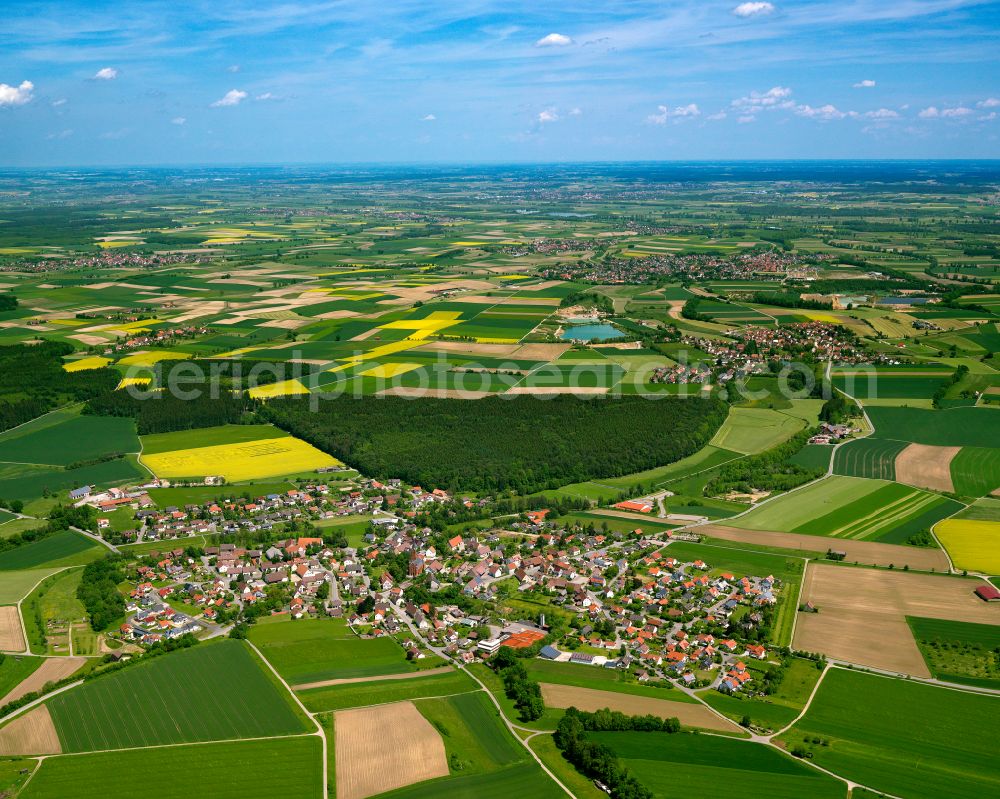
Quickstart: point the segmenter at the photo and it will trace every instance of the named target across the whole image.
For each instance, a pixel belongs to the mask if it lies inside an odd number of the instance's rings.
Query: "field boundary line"
[[[472,693],[478,693],[484,689],[478,688],[473,688],[467,691],[463,691],[449,694],[420,697],[415,697],[403,699],[396,699],[384,702],[379,702],[368,705],[359,705],[329,710],[315,711],[312,715],[319,716],[336,713],[345,710],[349,710],[376,707],[392,704],[396,704],[402,701],[417,702],[428,700],[446,699],[451,697],[460,696]]]
[[[304,732],[299,734],[289,735],[262,736],[245,738],[229,739],[218,739],[203,741],[182,742],[163,744],[154,744],[108,749],[74,752],[65,752],[36,757],[43,759],[54,757],[60,758],[65,757],[77,757],[98,754],[111,754],[119,752],[142,751],[153,749],[162,749],[192,746],[201,746],[228,743],[236,744],[248,742],[274,740],[315,738],[316,734]]]
[[[825,665],[822,672],[801,711],[793,720],[783,727],[772,734],[769,738],[772,738],[785,732],[793,726],[805,715],[825,678],[830,669],[833,667],[829,661]]]
[[[316,727],[316,732],[311,735],[318,735],[322,742],[322,770],[321,799],[326,799],[328,792],[328,742],[323,726],[305,706],[291,688],[285,679],[280,675],[272,664],[267,660],[256,646],[251,641],[246,640],[247,644],[267,666],[288,692],[301,710]],[[296,737],[294,736],[282,736],[286,737]]]

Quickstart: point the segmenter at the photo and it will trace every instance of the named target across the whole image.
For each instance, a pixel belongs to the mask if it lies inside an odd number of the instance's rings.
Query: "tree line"
[[[718,467],[716,473],[706,485],[704,491],[705,495],[718,495],[734,492],[748,493],[753,490],[786,491],[817,478],[826,470],[821,468],[804,466],[787,460],[801,449],[816,432],[814,428],[801,431],[786,441],[764,452],[735,460]]]

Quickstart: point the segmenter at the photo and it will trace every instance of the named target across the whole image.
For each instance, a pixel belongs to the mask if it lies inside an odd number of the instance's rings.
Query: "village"
[[[492,657],[502,647],[533,648],[539,658],[593,668],[622,670],[641,683],[717,688],[726,694],[752,690],[753,672],[745,663],[768,658],[764,642],[782,586],[772,575],[742,575],[714,570],[700,558],[687,562],[669,555],[672,540],[697,541],[698,535],[597,532],[548,520],[546,509],[521,514],[503,528],[452,537],[414,521],[428,505],[456,502],[447,492],[363,479],[336,486],[316,484],[258,497],[221,499],[178,507],[157,508],[148,493],[156,484],[92,493],[76,490],[73,499],[98,509],[100,534],[112,545],[162,541],[166,546],[128,560],[127,619],[113,636],[130,645],[143,647],[193,634],[201,639],[227,635],[234,625],[263,615],[287,614],[292,618],[340,617],[361,637],[402,636],[405,655],[416,660],[435,653],[467,664]],[[366,522],[366,531],[354,542],[323,522],[346,516]],[[131,514],[136,528],[113,531],[109,517]],[[219,535],[221,541],[260,542],[202,545],[205,535]]]

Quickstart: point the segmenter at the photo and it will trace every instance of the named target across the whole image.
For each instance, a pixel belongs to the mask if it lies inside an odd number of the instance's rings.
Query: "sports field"
[[[951,558],[955,568],[993,575],[1000,574],[1000,522],[993,521],[962,519],[945,519],[934,526],[934,533]]]
[[[292,705],[292,700],[268,676],[244,642],[222,639],[168,654],[94,680],[53,698],[48,705],[65,752],[80,752],[167,744],[294,734],[308,729]]]
[[[251,628],[249,638],[261,651],[264,656],[291,685],[307,684],[323,680],[384,675],[416,671],[417,667],[407,660],[401,646],[388,636],[374,639],[361,639],[348,628],[345,622],[335,619],[309,619],[292,621],[288,617],[256,624]]]
[[[766,796],[772,799],[847,799],[846,785],[764,745],[717,736],[672,734],[656,732],[588,732],[588,738],[610,747],[639,780],[658,799],[671,799],[676,796],[701,794],[707,785],[722,785],[737,788],[740,796]]]
[[[313,472],[318,468],[338,465],[340,462],[303,441],[287,435],[241,440],[230,443],[185,447],[182,442],[191,437],[189,433],[171,433],[164,436],[178,436],[179,447],[171,450],[162,449],[158,452],[148,453],[144,450],[141,461],[160,478],[175,478],[220,475],[230,482],[269,478],[288,474]],[[164,441],[156,441],[157,449],[165,446]]]
[[[140,794],[155,799],[191,799],[196,796],[216,799],[275,799],[279,797],[300,797],[304,799],[323,796],[322,775],[322,743],[316,735],[260,741],[231,742],[47,758],[22,795],[22,799],[132,799]]]
[[[944,796],[968,799],[1000,793],[1000,761],[996,757],[996,742],[992,735],[976,735],[975,730],[991,730],[1000,714],[1000,697],[979,695],[835,668],[828,673],[806,715],[781,738],[789,747],[804,745],[817,764],[874,789],[913,799],[939,799]],[[814,736],[829,741],[828,747],[811,743]]]

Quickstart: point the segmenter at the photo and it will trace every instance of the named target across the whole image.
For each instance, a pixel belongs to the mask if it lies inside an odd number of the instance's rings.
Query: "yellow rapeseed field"
[[[140,458],[158,478],[200,477],[220,475],[230,483],[312,471],[318,468],[340,465],[339,461],[305,442],[290,436],[252,442],[218,445],[144,455]]]
[[[365,376],[389,379],[408,372],[421,368],[421,364],[417,363],[394,362],[392,363],[379,364],[360,373],[361,376]]]
[[[134,385],[137,386],[145,386],[151,383],[151,377],[123,377],[116,388],[117,391]]]
[[[75,372],[101,368],[110,364],[110,359],[96,356],[92,356],[68,362],[63,364],[63,369],[68,372]]]
[[[282,396],[308,394],[309,390],[300,380],[294,379],[287,380],[254,387],[249,390],[249,395],[254,398],[268,398]]]
[[[137,352],[121,358],[118,362],[119,365],[128,366],[154,366],[158,361],[169,360],[178,360],[190,358],[188,354],[166,350],[156,350],[145,352]]]
[[[948,552],[956,568],[979,572],[993,575],[1000,574],[1000,522],[980,520],[947,519],[938,523],[934,528],[934,533]]]

